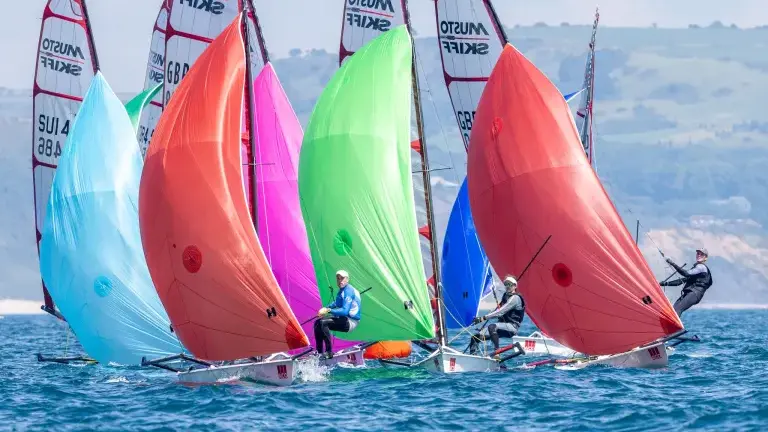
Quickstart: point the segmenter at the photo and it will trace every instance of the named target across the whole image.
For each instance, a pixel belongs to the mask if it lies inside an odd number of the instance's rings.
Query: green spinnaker
[[[411,80],[412,52],[410,35],[403,25],[376,38],[355,54],[336,73],[319,98],[304,136],[299,165],[299,192],[320,294],[325,305],[331,302],[337,291],[334,274],[341,268],[349,272],[351,284],[360,291],[373,287],[362,296],[361,320],[354,332],[334,334],[341,339],[370,341],[427,339],[434,337],[434,326],[420,249],[412,187],[410,156]]]
[[[158,84],[157,86],[146,90],[136,96],[124,105],[134,129],[134,131],[138,131],[138,126],[143,108],[146,107],[160,90],[162,88],[162,84]]]

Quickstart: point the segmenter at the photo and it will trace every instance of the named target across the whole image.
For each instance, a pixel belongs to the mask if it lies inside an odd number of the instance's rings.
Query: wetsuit
[[[496,311],[492,312],[485,316],[485,319],[498,318],[498,322],[490,325],[481,332],[474,335],[471,340],[470,345],[470,354],[476,353],[477,344],[481,341],[490,338],[494,346],[495,351],[499,349],[499,337],[511,338],[516,335],[524,317],[525,311],[525,302],[522,296],[518,293],[512,294],[505,292],[502,298],[500,307]]]
[[[684,285],[680,298],[674,304],[674,308],[679,317],[684,312],[701,301],[707,289],[711,286],[713,282],[711,274],[707,266],[702,263],[696,263],[690,270],[686,270],[671,261],[670,263],[682,277],[678,279],[666,282],[662,282],[660,286],[673,286]]]
[[[342,289],[340,289],[334,302],[327,306],[330,310],[330,316],[321,317],[315,321],[314,330],[317,351],[322,354],[323,352],[332,353],[332,344],[330,331],[349,332],[353,330],[359,324],[361,308],[361,298],[359,292],[352,285],[348,284]]]

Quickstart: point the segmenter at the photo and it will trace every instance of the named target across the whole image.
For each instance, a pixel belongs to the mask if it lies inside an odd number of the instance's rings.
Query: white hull
[[[336,352],[331,359],[319,359],[319,365],[329,368],[342,363],[349,364],[355,366],[365,366],[364,353],[364,349],[355,346]]]
[[[288,386],[294,382],[296,370],[295,360],[282,354],[277,354],[264,361],[256,363],[252,362],[220,366],[215,366],[184,372],[177,373],[178,381],[182,383],[199,384],[208,384],[225,382],[235,380],[248,380],[266,384],[281,386]]]
[[[660,368],[668,366],[668,356],[666,347],[662,341],[653,345],[640,348],[636,348],[630,351],[620,354],[600,356],[588,360],[575,362],[569,366],[576,369],[580,369],[592,365],[605,365],[617,367],[634,368]]]
[[[444,373],[479,372],[498,371],[502,368],[502,364],[498,361],[490,357],[486,357],[464,354],[449,347],[443,346],[415,365],[422,367],[431,372]]]
[[[525,351],[525,354],[546,355],[569,357],[580,354],[564,345],[551,338],[547,337],[537,331],[526,337],[524,336],[516,336],[512,338],[513,343],[518,342],[522,346]]]

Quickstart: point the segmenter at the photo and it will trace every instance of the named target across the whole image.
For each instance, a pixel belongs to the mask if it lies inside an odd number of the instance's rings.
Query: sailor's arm
[[[352,306],[353,302],[353,296],[345,296],[341,307],[337,307],[330,310],[330,313],[335,316],[339,316],[343,317],[348,316]]]
[[[676,286],[684,284],[686,280],[686,278],[681,278],[674,280],[660,283],[660,286]]]
[[[485,320],[489,319],[504,315],[506,313],[511,310],[521,306],[521,302],[519,296],[514,295],[509,298],[507,302],[498,309],[484,316]]]

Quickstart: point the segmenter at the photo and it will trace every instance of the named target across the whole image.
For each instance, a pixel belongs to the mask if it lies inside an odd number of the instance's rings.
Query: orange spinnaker
[[[139,206],[142,241],[152,279],[179,338],[187,349],[199,358],[211,360],[230,360],[278,352],[308,346],[308,341],[276,282],[261,248],[248,210],[241,172],[241,124],[245,77],[245,51],[238,18],[212,43],[195,63],[176,91],[163,113],[148,150],[141,180]]]
[[[479,236],[493,266],[500,276],[520,273],[548,237],[552,236],[519,284],[526,301],[528,314],[543,331],[569,347],[585,354],[607,354],[620,353],[682,329],[681,323],[588,162],[567,105],[557,88],[513,46],[507,44],[493,71],[479,103],[472,131],[468,159],[468,184],[471,208]]]
[[[412,351],[412,347],[410,341],[380,341],[366,348],[364,354],[364,359],[381,359],[404,358],[408,357]]]

